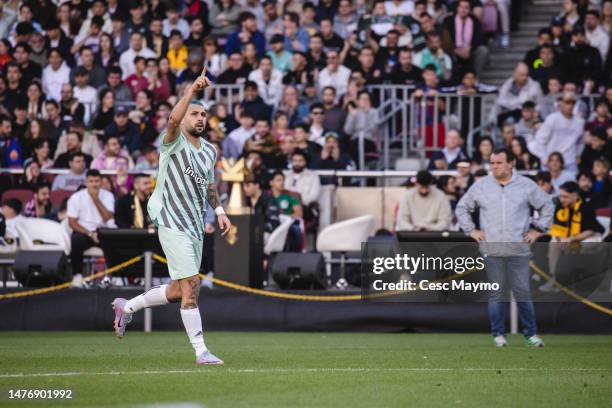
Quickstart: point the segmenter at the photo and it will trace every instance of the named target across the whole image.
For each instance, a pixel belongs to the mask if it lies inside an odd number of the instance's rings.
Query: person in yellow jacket
[[[189,53],[187,46],[185,46],[183,42],[183,38],[181,32],[177,30],[172,30],[169,40],[169,47],[166,55],[169,61],[170,68],[177,74],[178,74],[187,67],[187,64]]]
[[[576,182],[571,181],[563,183],[560,187],[559,197],[556,204],[552,226],[548,234],[552,237],[548,255],[550,275],[554,278],[557,265],[561,254],[573,248],[581,242],[586,241],[596,241],[604,230],[597,220],[594,208],[587,202],[582,199],[579,194],[580,190]],[[552,280],[540,287],[540,291],[550,291],[555,290],[554,280]]]

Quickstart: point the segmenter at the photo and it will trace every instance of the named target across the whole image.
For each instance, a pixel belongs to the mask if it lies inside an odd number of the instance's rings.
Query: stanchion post
[[[516,299],[514,297],[513,293],[511,293],[510,306],[510,326],[511,334],[517,334],[518,332],[518,311]]]
[[[145,291],[151,290],[152,285],[152,251],[145,251],[144,256],[145,278]],[[144,308],[144,332],[152,332],[152,308]]]

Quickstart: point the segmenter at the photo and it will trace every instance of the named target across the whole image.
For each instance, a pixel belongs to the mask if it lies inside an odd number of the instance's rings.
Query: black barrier
[[[539,242],[529,245],[525,243],[479,243],[473,242],[369,242],[363,244],[361,271],[363,299],[368,301],[445,303],[452,302],[486,302],[492,299],[499,301],[511,301],[511,292],[518,301],[548,302],[575,301],[612,302],[612,245],[607,242],[572,243],[554,242]]]

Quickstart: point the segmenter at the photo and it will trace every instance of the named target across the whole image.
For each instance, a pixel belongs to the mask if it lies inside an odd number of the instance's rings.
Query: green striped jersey
[[[197,239],[202,240],[204,236],[204,222],[207,208],[206,197],[208,185],[214,182],[214,170],[216,159],[216,148],[204,139],[200,139],[201,145],[199,150],[189,142],[182,132],[176,140],[167,144],[162,143],[165,131],[160,134],[160,157],[155,189],[148,202],[148,211],[154,223],[172,229],[181,231]]]

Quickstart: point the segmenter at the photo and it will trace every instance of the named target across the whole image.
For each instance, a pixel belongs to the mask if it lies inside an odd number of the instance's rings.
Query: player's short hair
[[[201,100],[196,99],[192,99],[190,103],[192,105],[196,105],[202,107],[205,111],[206,109],[206,108],[204,104]]]
[[[99,170],[95,169],[89,169],[86,174],[87,179],[88,178],[91,177],[101,177],[101,174]]]
[[[576,182],[572,181],[567,181],[560,186],[560,189],[565,191],[571,194],[580,192],[579,191],[579,186]]]
[[[551,183],[551,179],[552,180],[550,172],[546,171],[540,171],[536,174],[535,179],[535,181],[538,182]]]
[[[505,154],[506,156],[506,160],[507,162],[511,162],[515,161],[515,156],[511,150],[512,149],[507,148],[503,147],[505,148],[500,148],[494,149],[493,153],[491,154]]]

